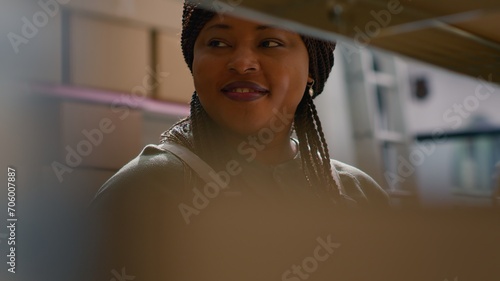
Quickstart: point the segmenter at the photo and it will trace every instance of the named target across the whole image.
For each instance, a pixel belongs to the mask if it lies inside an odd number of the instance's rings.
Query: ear
[[[310,76],[308,76],[308,81],[307,79],[308,84],[310,84],[314,82],[314,79]]]

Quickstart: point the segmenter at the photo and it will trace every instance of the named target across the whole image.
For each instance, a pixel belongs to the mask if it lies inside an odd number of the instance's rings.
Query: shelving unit
[[[406,131],[405,119],[401,97],[410,93],[406,66],[397,58],[375,51],[359,48],[359,52],[351,57],[347,69],[347,79],[351,118],[353,122],[355,147],[357,152],[357,166],[370,175],[385,188],[393,200],[405,205],[417,199],[415,177],[413,173],[401,173],[400,166],[402,159],[408,159],[411,140]]]
[[[497,145],[500,139],[500,128],[496,127],[482,127],[484,128],[466,129],[444,132],[442,137],[450,142],[453,141],[456,150],[454,162],[454,173],[452,174],[453,184],[452,192],[454,204],[460,206],[466,205],[479,206],[494,206],[498,204],[500,188],[500,161],[499,163],[500,150]],[[422,133],[414,136],[415,140],[419,142],[428,140],[432,138],[431,134]]]

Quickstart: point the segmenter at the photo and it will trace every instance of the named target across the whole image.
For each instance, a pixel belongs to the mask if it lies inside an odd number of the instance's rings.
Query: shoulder
[[[181,160],[171,153],[162,149],[157,145],[147,145],[138,155],[124,166],[108,180],[104,184],[96,194],[96,198],[108,196],[111,193],[118,194],[116,193],[124,194],[128,193],[137,194],[165,194],[173,196],[178,196],[183,191],[186,168]]]
[[[358,202],[363,201],[373,206],[389,206],[389,198],[387,194],[379,184],[371,177],[360,169],[337,160],[331,159],[332,168],[335,168],[339,175],[342,184],[347,195],[351,197]]]
[[[145,277],[155,271],[149,266],[158,260],[165,260],[167,251],[154,251],[159,247],[158,242],[168,238],[173,226],[183,225],[183,220],[177,209],[178,203],[183,194],[187,174],[183,162],[171,153],[163,150],[158,145],[147,145],[137,156],[124,166],[103,185],[88,207],[86,217],[91,244],[91,250],[96,257],[94,272],[98,276],[109,276],[109,268],[121,268],[125,263],[132,272],[143,273]],[[145,259],[151,261],[146,264]],[[144,231],[151,229],[155,231]]]

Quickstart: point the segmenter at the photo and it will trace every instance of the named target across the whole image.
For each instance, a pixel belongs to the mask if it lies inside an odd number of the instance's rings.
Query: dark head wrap
[[[301,37],[308,51],[309,59],[309,73],[314,80],[313,89],[314,93],[313,98],[320,94],[323,91],[324,85],[330,73],[334,63],[333,51],[335,48],[335,43],[301,35]],[[211,11],[200,8],[198,4],[189,3],[185,0],[182,21],[182,27],[181,42],[184,58],[191,72],[194,54],[194,45],[199,33],[204,26],[216,13]]]

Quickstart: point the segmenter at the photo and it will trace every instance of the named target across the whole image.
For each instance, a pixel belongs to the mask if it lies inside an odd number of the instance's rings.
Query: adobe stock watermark
[[[192,189],[194,195],[191,204],[181,203],[177,206],[186,224],[190,224],[192,215],[200,215],[200,211],[208,207],[210,200],[216,198],[223,189],[228,189],[231,178],[240,174],[243,170],[240,164],[237,160],[232,159],[226,163],[225,170],[217,172],[210,172],[209,176],[213,181],[209,182],[204,185],[203,190],[200,190],[196,187]],[[247,140],[241,142],[237,147],[237,152],[244,157],[247,162],[253,161],[256,157],[258,152],[264,150],[266,146],[274,140],[275,134],[281,132],[286,129],[286,126],[291,124],[295,115],[291,113],[285,107],[281,113],[275,107],[272,111],[276,115],[270,120],[269,127],[262,128],[254,135],[248,136]]]
[[[95,148],[101,145],[106,135],[110,134],[116,129],[116,125],[111,118],[102,118],[98,123],[96,128],[90,129],[85,129],[81,130],[82,138],[74,147],[66,144],[65,149],[66,154],[63,163],[56,161],[52,162],[51,167],[59,182],[62,183],[64,174],[70,173],[83,162],[83,159],[91,154]],[[161,71],[157,72],[150,67],[146,67],[147,75],[142,79],[142,84],[133,88],[129,94],[122,94],[110,104],[111,112],[117,115],[118,119],[121,121],[125,120],[130,114],[130,110],[139,107],[142,102],[146,99],[148,92],[156,88],[160,85],[160,81],[168,77],[170,73]]]
[[[464,120],[470,117],[471,113],[475,112],[479,107],[481,102],[483,102],[490,98],[493,93],[495,92],[495,88],[487,84],[487,82],[492,83],[493,79],[493,75],[490,73],[487,81],[481,76],[477,78],[478,84],[473,95],[469,95],[459,104],[455,103],[448,109],[443,113],[443,118],[445,122],[450,123],[452,128],[456,129],[462,125]]]
[[[423,165],[426,159],[435,152],[437,144],[441,144],[446,142],[445,130],[442,128],[437,128],[433,130],[433,136],[431,140],[415,144],[417,148],[412,151],[407,159],[398,155],[397,174],[389,171],[384,172],[384,176],[387,182],[391,186],[404,182],[415,173],[417,167]],[[480,103],[485,101],[492,96],[496,89],[486,82],[493,82],[493,75],[489,73],[487,81],[481,76],[477,78],[478,83],[473,94],[469,95],[459,104],[455,103],[449,109],[445,110],[442,116],[444,121],[451,124],[450,125],[452,129],[457,129],[464,121],[466,119],[470,117],[472,113],[478,110]]]
[[[354,38],[354,44],[346,42],[340,42],[340,45],[348,52],[342,52],[347,59],[349,63],[352,55],[360,53],[360,50],[366,48],[366,47],[374,37],[378,36],[381,30],[389,25],[392,20],[392,16],[400,14],[404,8],[399,0],[391,0],[387,2],[387,8],[379,11],[371,10],[370,13],[373,19],[369,21],[365,24],[363,28],[356,26],[354,28],[355,33]]]
[[[121,270],[121,274],[117,271],[114,269],[110,272],[112,273],[114,277],[109,280],[111,281],[131,281],[135,279],[136,277],[137,276],[127,275],[125,266]]]
[[[404,156],[399,155],[397,159],[397,173],[389,171],[384,171],[384,176],[389,186],[394,186],[399,183],[403,183],[404,182],[415,173],[417,167],[423,165],[427,157],[428,157],[434,153],[437,147],[437,144],[441,144],[447,141],[446,139],[444,130],[440,128],[433,129],[432,140],[422,142],[416,144],[416,149],[412,150],[409,155],[407,160]]]
[[[298,281],[310,279],[310,275],[317,271],[321,263],[326,261],[341,245],[340,243],[332,242],[331,235],[327,235],[326,239],[319,237],[315,240],[319,243],[314,249],[311,256],[305,258],[297,265],[295,264],[291,266],[291,268],[284,271],[281,278],[282,281]]]
[[[9,32],[7,36],[15,53],[18,54],[20,51],[19,47],[23,44],[28,44],[30,39],[33,39],[38,33],[40,29],[45,27],[49,22],[49,17],[52,18],[58,15],[61,9],[60,5],[66,5],[72,0],[39,0],[37,3],[41,9],[33,14],[30,18],[26,17],[22,17],[21,20],[23,24],[19,34],[14,32]]]

